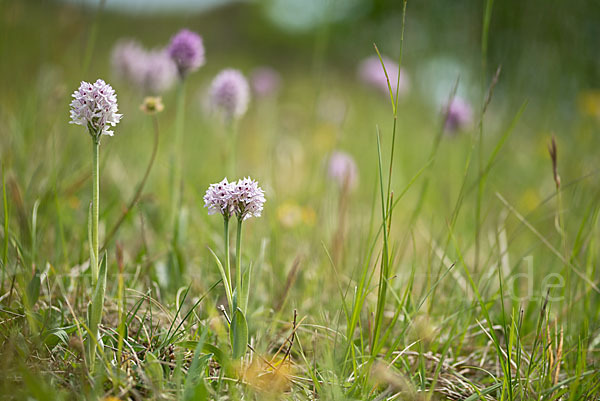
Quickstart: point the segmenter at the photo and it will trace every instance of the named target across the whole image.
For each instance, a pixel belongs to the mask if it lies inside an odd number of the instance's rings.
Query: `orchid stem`
[[[238,217],[237,231],[236,246],[236,280],[235,284],[237,289],[238,299],[239,297],[238,305],[244,306],[241,298],[242,288],[242,277],[241,254],[242,228],[243,219]],[[241,309],[245,312],[244,308]]]
[[[174,146],[172,158],[172,166],[173,170],[172,195],[171,225],[173,228],[173,243],[177,245],[178,239],[178,212],[181,201],[181,181],[182,159],[182,152],[185,106],[185,82],[182,78],[177,88],[177,99],[174,142]]]
[[[230,257],[229,246],[229,218],[224,216],[224,230],[225,252],[225,262],[226,266],[225,266],[228,282],[229,290],[232,294],[231,273]],[[230,304],[230,309],[232,313],[234,309],[233,304]]]
[[[99,138],[93,140],[93,155],[92,178],[93,185],[92,190],[92,250],[94,257],[91,261],[92,281],[92,286],[94,287],[98,279],[98,264],[99,248],[98,231],[99,209],[99,149],[100,143]]]

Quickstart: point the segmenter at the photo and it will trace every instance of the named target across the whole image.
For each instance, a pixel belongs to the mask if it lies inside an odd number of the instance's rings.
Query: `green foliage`
[[[248,327],[245,316],[240,308],[236,308],[231,319],[230,331],[230,338],[232,350],[232,359],[238,359],[242,357],[246,352],[248,341]]]
[[[0,58],[11,62],[0,63],[0,157],[2,161],[2,193],[0,317],[0,399],[99,400],[107,398],[173,400],[580,400],[600,397],[600,290],[600,189],[598,182],[599,119],[593,112],[595,66],[583,44],[595,37],[583,12],[598,6],[556,4],[540,13],[535,2],[518,5],[488,0],[482,3],[380,2],[365,17],[324,27],[315,35],[287,36],[267,25],[251,3],[188,18],[185,25],[203,34],[207,50],[207,65],[186,79],[186,86],[163,94],[164,112],[150,117],[137,110],[142,96],[110,73],[110,49],[119,38],[134,36],[150,47],[161,47],[183,23],[177,16],[138,17],[83,11],[74,5],[0,1]],[[106,244],[94,286],[88,273],[99,257],[93,253],[89,138],[68,123],[69,92],[80,79],[105,78],[116,88],[123,120],[110,141],[102,141],[99,235]],[[237,159],[233,160],[228,129],[211,113],[204,113],[198,102],[216,71],[230,65],[247,73],[262,64],[273,64],[283,75],[282,91],[269,98],[253,97],[248,114],[236,124]],[[229,224],[205,213],[202,196],[208,184],[224,176],[231,163],[240,176],[256,176],[267,191],[264,216],[244,222],[237,232],[235,258],[231,263]],[[364,55],[394,56],[412,77],[411,93],[395,97],[396,82],[387,82],[387,93],[378,93],[356,81],[355,66]],[[445,129],[445,112],[428,91],[440,75],[451,75],[443,86],[443,102],[459,95],[474,101],[474,123],[451,136]],[[327,178],[327,157],[338,148],[354,155],[361,176],[354,191],[338,187]],[[557,188],[546,146],[555,133],[561,185]],[[446,70],[460,63],[460,77]],[[151,173],[146,164],[157,157]],[[443,65],[431,75],[431,65]]]

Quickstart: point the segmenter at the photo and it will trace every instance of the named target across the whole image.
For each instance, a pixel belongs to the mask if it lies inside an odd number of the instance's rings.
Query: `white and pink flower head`
[[[227,219],[234,215],[241,220],[245,220],[251,217],[260,217],[266,201],[263,190],[259,187],[257,182],[248,177],[235,182],[229,182],[225,177],[221,182],[210,185],[204,197],[205,205],[209,214],[221,214]]]
[[[116,94],[113,88],[102,79],[98,79],[95,83],[81,82],[79,89],[72,94],[73,99],[70,105],[70,115],[71,119],[70,123],[87,127],[90,134],[98,141],[102,135],[112,136],[114,132],[109,129],[115,126],[122,119],[122,114],[118,114],[118,107]]]

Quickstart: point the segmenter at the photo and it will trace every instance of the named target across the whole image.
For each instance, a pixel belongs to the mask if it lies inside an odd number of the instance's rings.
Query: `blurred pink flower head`
[[[128,80],[136,74],[143,59],[145,54],[145,50],[141,44],[135,40],[131,39],[122,39],[117,42],[113,48],[111,58],[112,66],[115,73],[119,79]]]
[[[218,74],[212,82],[209,95],[212,107],[216,110],[222,113],[226,121],[237,119],[244,115],[247,110],[250,98],[250,89],[247,81],[240,71],[233,69],[225,69]]]
[[[98,79],[94,84],[82,81],[78,90],[73,93],[73,99],[70,105],[70,115],[71,119],[70,123],[87,127],[94,139],[99,140],[101,135],[105,135],[112,136],[114,132],[108,129],[115,126],[122,119],[122,114],[117,113],[118,109],[117,98],[114,90],[109,84],[105,83],[102,79]]]
[[[240,220],[245,220],[251,217],[258,217],[261,215],[265,201],[264,192],[258,185],[256,181],[248,177],[234,182],[228,182],[227,177],[218,183],[210,185],[204,197],[205,205],[209,214],[221,213],[227,220],[235,214]]]
[[[279,90],[281,83],[281,75],[274,69],[267,66],[263,66],[252,71],[250,79],[253,90],[260,97],[265,97],[274,94]]]
[[[455,132],[463,128],[472,122],[472,107],[462,98],[455,96],[447,107],[446,112],[447,114],[445,124],[445,129],[449,132]]]
[[[387,95],[389,94],[388,82],[380,60],[378,56],[372,56],[363,60],[358,66],[357,73],[360,80],[367,85],[371,86]],[[396,95],[396,88],[399,87],[399,96],[408,92],[409,86],[409,80],[406,72],[403,68],[400,74],[400,81],[398,87],[398,63],[382,55],[383,62],[388,75],[393,94]]]
[[[195,71],[205,64],[205,52],[201,36],[196,33],[186,29],[182,29],[172,38],[167,50],[169,55],[175,63],[179,72],[180,77],[184,77],[189,73]]]
[[[334,151],[329,158],[328,169],[328,176],[338,184],[340,188],[354,189],[358,183],[358,168],[352,156],[345,152],[341,151]]]
[[[140,87],[145,93],[154,95],[162,93],[172,87],[177,75],[177,69],[171,58],[168,55],[165,50],[153,50],[146,53],[144,63],[139,74],[138,83]]]
[[[177,68],[176,66],[165,50],[156,50],[146,51],[138,42],[131,40],[118,41],[112,52],[112,60],[113,68],[117,76],[123,80],[132,83],[146,95],[156,95],[162,93],[172,87],[177,75]]]

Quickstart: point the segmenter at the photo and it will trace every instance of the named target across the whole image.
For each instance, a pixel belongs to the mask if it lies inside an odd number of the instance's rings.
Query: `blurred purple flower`
[[[175,63],[178,69],[180,77],[185,77],[188,73],[196,71],[199,68],[205,64],[205,52],[201,36],[196,33],[186,29],[182,29],[172,38],[167,50],[169,55]]]
[[[132,83],[146,95],[157,95],[169,89],[174,83],[177,73],[177,68],[165,50],[157,50],[147,51],[137,42],[133,40],[124,40],[117,42],[112,53],[112,62],[116,75],[123,80]]]
[[[123,116],[117,113],[118,109],[117,98],[115,92],[111,86],[105,83],[102,79],[98,79],[94,84],[82,81],[78,90],[73,93],[73,99],[70,105],[70,115],[71,119],[70,123],[87,127],[90,134],[98,141],[101,135],[113,136],[113,131],[108,130],[108,128],[116,125]]]
[[[445,124],[445,129],[449,132],[455,132],[461,129],[472,122],[472,109],[469,103],[467,103],[464,99],[455,96],[447,107],[446,112],[447,114]]]
[[[265,202],[264,191],[259,187],[257,182],[248,177],[231,183],[225,177],[221,182],[210,185],[204,197],[205,205],[209,214],[213,214],[220,213],[227,219],[235,214],[240,220],[245,220],[251,217],[260,217]]]
[[[372,56],[365,59],[359,64],[357,72],[359,79],[364,83],[375,88],[387,95],[389,94],[388,82],[380,60],[378,56]],[[393,94],[396,95],[396,88],[399,87],[399,96],[400,96],[408,92],[409,86],[409,80],[406,72],[403,68],[400,75],[400,81],[398,87],[398,64],[394,61],[384,56],[381,57],[383,61],[388,75]]]
[[[140,69],[140,73],[137,79],[138,84],[145,94],[150,94],[155,95],[163,92],[172,87],[177,75],[177,68],[165,50],[154,50],[145,53],[144,61]]]
[[[250,93],[249,86],[245,78],[240,71],[233,69],[225,69],[218,74],[212,82],[210,90],[210,97],[213,108],[223,113],[224,116],[227,121],[241,117],[247,110],[250,97]]]
[[[345,152],[339,151],[334,151],[331,155],[329,159],[328,172],[328,176],[338,184],[342,188],[354,189],[358,182],[358,168],[352,156]]]
[[[253,71],[250,78],[253,90],[260,97],[265,97],[273,94],[277,92],[281,83],[281,75],[274,69],[267,66],[255,68]]]
[[[122,39],[117,42],[113,48],[111,57],[112,67],[119,79],[127,80],[136,75],[139,69],[139,66],[145,54],[145,50],[140,43],[132,39]]]

